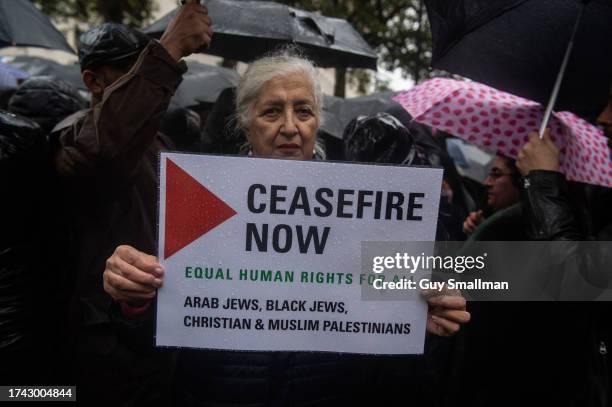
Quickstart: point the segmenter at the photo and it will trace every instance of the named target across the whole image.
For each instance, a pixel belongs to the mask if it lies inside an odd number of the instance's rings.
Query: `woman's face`
[[[261,89],[254,108],[253,117],[247,132],[247,137],[252,146],[253,155],[263,157],[270,157],[301,160],[307,160],[312,158],[319,120],[315,112],[315,99],[312,85],[305,74],[296,73],[274,78],[266,83]]]
[[[511,170],[502,157],[496,156],[489,174],[485,180],[485,184],[488,188],[488,203],[495,212],[510,206],[518,202],[520,198],[520,190],[512,183]]]

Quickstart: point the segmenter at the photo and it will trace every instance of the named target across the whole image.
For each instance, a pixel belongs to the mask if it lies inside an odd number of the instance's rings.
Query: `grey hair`
[[[313,87],[315,116],[321,125],[323,101],[323,94],[321,88],[318,71],[311,61],[303,57],[293,48],[288,47],[280,50],[256,60],[251,64],[241,78],[236,93],[236,117],[238,127],[246,131],[253,117],[254,107],[262,87],[269,81],[275,78],[297,73],[303,73],[308,77]]]

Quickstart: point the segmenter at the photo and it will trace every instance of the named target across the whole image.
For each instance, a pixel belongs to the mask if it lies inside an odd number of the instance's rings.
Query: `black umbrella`
[[[395,92],[380,92],[364,96],[344,99],[336,97],[325,95],[324,99],[323,118],[320,128],[327,134],[341,140],[344,130],[350,121],[357,117],[362,115],[371,116],[383,112],[389,112],[393,110],[397,107],[399,112],[405,110],[396,102],[391,99],[395,94]]]
[[[210,48],[201,52],[241,61],[250,61],[283,44],[294,43],[303,48],[309,57],[322,67],[347,67],[376,69],[377,56],[375,51],[370,47],[348,22],[342,19],[330,18],[271,2],[261,1],[209,0],[206,4],[213,23],[214,35]],[[157,38],[161,35],[178,10],[177,8],[146,29],[145,32]]]
[[[2,0],[0,3],[0,47],[21,46],[28,46],[62,50],[74,54],[74,52],[62,34],[56,29],[48,18],[43,14],[28,0]]]
[[[222,90],[229,87],[233,87],[237,86],[239,80],[239,76],[237,72],[233,70],[221,67],[204,64],[193,61],[187,61],[188,71],[184,76],[181,84],[176,91],[172,100],[171,104],[182,107],[189,107],[198,105],[204,103],[214,103]]]
[[[88,91],[82,81],[80,68],[78,64],[68,65],[64,65],[48,59],[37,57],[20,55],[22,56],[9,56],[1,58],[1,61],[30,74],[30,76],[50,76],[54,78],[62,80],[76,88],[83,91]]]
[[[583,7],[583,0],[425,0],[431,25],[433,41],[432,67],[449,71],[546,105],[549,101],[572,35],[572,29],[579,19],[573,48],[561,86],[556,105],[556,110],[569,110],[586,117],[593,117],[605,105],[612,76],[612,2],[608,0],[592,0]]]

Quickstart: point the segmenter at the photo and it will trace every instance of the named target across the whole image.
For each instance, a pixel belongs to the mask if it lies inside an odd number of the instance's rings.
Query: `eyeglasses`
[[[503,176],[508,175],[510,176],[514,174],[512,173],[505,173],[501,171],[496,169],[492,169],[488,174],[488,178],[489,176],[492,180],[496,180]]]

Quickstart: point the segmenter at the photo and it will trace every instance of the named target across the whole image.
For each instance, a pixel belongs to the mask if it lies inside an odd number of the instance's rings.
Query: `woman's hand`
[[[559,151],[550,137],[550,131],[546,130],[543,139],[540,139],[538,133],[533,132],[529,134],[529,142],[526,143],[519,152],[517,158],[516,165],[522,175],[527,176],[531,170],[538,170],[559,171]]]
[[[478,210],[470,213],[466,219],[463,224],[463,231],[467,236],[473,233],[484,220],[483,210]]]
[[[466,311],[466,301],[458,290],[450,290],[445,288],[441,291],[435,290],[423,290],[422,293],[426,300],[429,307],[426,327],[428,332],[440,336],[450,336],[458,332],[461,325],[466,324],[470,319],[470,313]]]
[[[106,262],[106,266],[103,276],[104,290],[116,301],[121,302],[125,302],[131,305],[142,305],[155,297],[157,289],[161,287],[164,270],[159,264],[156,257],[141,252],[130,246],[118,246],[113,254]]]

